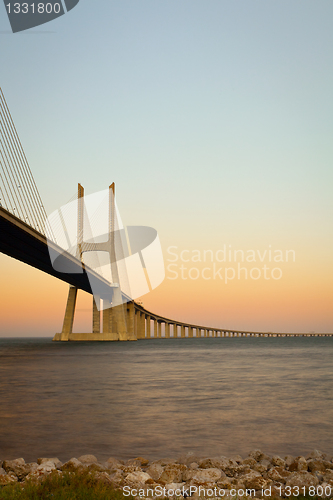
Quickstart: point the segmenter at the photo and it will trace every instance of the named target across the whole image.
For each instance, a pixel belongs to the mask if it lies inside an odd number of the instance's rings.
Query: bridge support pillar
[[[162,337],[161,332],[161,325],[162,325],[160,321],[158,321],[157,324],[157,337],[160,338]]]
[[[177,338],[178,336],[178,325],[175,323],[174,322],[173,329],[173,338]]]
[[[62,332],[60,338],[61,341],[69,341],[69,336],[72,332],[73,325],[74,319],[75,308],[77,296],[77,288],[70,285],[68,296],[63,325]]]
[[[185,326],[183,325],[181,325],[181,338],[185,338]]]
[[[170,338],[170,326],[168,322],[165,322],[165,338]]]
[[[188,330],[188,336],[189,338],[193,338],[193,327],[190,327],[189,325]]]
[[[127,305],[127,340],[136,340],[137,338],[135,331],[135,312],[134,303],[132,302],[128,302]]]
[[[100,298],[96,296],[96,300],[95,299],[94,295],[93,297],[93,333],[100,333],[100,312],[98,307],[97,306],[96,301],[98,302],[99,302]]]
[[[146,338],[149,339],[150,339],[151,335],[151,319],[150,315],[146,315]]]
[[[156,319],[154,319],[154,333],[153,337],[156,338],[158,338],[158,323]]]

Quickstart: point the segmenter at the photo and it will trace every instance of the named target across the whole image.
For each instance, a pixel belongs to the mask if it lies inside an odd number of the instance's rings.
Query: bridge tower
[[[83,256],[84,252],[90,252],[103,251],[109,253],[112,281],[107,293],[101,296],[94,293],[92,303],[92,333],[73,333],[73,326],[78,288],[74,286],[69,287],[67,303],[64,318],[62,330],[61,334],[56,334],[53,340],[67,341],[70,340],[80,340],[84,341],[99,340],[118,341],[137,340],[135,333],[135,328],[134,305],[133,301],[124,302],[120,284],[116,253],[115,235],[116,231],[115,216],[116,218],[115,197],[115,182],[109,186],[108,218],[108,230],[107,241],[102,243],[93,243],[84,241],[84,189],[81,184],[78,184],[78,209],[77,232],[77,259],[81,261],[83,269],[85,266]],[[101,323],[101,316],[100,309],[102,309],[102,326]],[[99,306],[102,300],[102,308]]]

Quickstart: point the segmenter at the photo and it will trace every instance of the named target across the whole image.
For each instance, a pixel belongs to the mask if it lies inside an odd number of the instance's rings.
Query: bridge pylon
[[[73,326],[78,288],[74,286],[69,287],[67,303],[63,323],[62,332],[55,335],[53,341],[120,341],[137,340],[135,333],[135,313],[133,301],[124,302],[122,293],[119,282],[119,277],[116,254],[115,231],[115,215],[116,211],[115,204],[115,185],[113,182],[109,187],[108,230],[107,241],[102,243],[97,243],[85,242],[84,237],[84,219],[85,215],[84,204],[84,189],[81,184],[78,184],[77,241],[76,258],[81,261],[83,268],[85,268],[83,256],[84,252],[99,251],[103,251],[109,253],[110,258],[112,282],[106,295],[102,297],[94,292],[92,303],[92,333],[73,333]],[[102,310],[102,322],[101,319],[101,308]]]

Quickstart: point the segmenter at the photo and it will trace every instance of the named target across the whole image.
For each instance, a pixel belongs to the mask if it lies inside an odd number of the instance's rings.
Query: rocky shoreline
[[[63,463],[57,458],[40,458],[35,462],[27,464],[23,458],[0,461],[0,487],[15,483],[23,484],[27,481],[41,481],[50,474],[62,474],[67,471],[71,472],[90,471],[101,481],[116,489],[122,490],[125,496],[132,495],[137,498],[190,497],[222,498],[233,499],[241,497],[260,498],[287,498],[300,495],[320,496],[324,498],[333,497],[333,461],[331,456],[316,450],[306,456],[269,456],[258,450],[254,450],[244,459],[238,455],[231,458],[222,456],[210,458],[199,457],[190,452],[177,459],[163,459],[151,461],[141,457],[126,461],[110,458],[105,462],[99,462],[94,455],[85,455]]]

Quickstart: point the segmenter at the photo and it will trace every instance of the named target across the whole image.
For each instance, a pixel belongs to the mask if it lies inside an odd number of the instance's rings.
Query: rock
[[[306,459],[302,456],[298,456],[300,457],[296,457],[293,462],[289,465],[289,471],[293,472],[294,471],[307,471],[308,469],[308,465]]]
[[[332,486],[333,486],[333,471],[331,470],[327,470],[323,476],[323,481],[327,483]]]
[[[259,472],[253,470],[249,473],[244,475],[241,479],[243,483],[244,483],[246,488],[252,489],[259,490],[263,488],[266,488],[269,483],[270,482],[263,478]]]
[[[178,462],[174,459],[166,458],[168,459],[160,459],[156,461],[152,462],[162,465],[164,467],[168,465],[172,465],[177,463]]]
[[[256,460],[254,458],[250,457],[247,458],[243,460],[243,464],[250,465],[248,466],[252,467],[256,464]]]
[[[140,466],[136,465],[125,465],[121,467],[122,470],[124,475],[134,472],[140,472],[142,471]]]
[[[116,488],[120,487],[123,483],[124,479],[123,476],[119,470],[116,470],[118,471],[114,473],[109,475],[109,479],[112,485]]]
[[[282,467],[273,467],[268,471],[267,476],[271,479],[276,482],[285,483],[289,475],[290,477],[291,472],[287,471]]]
[[[258,462],[264,459],[265,459],[269,460],[269,456],[265,454],[259,450],[253,450],[253,451],[249,453],[249,457],[253,458],[256,462]]]
[[[236,456],[231,457],[231,461],[232,460],[238,463],[239,465],[243,463],[243,460],[241,456],[240,455],[236,455]]]
[[[322,498],[326,498],[331,497],[332,487],[331,485],[325,482],[324,481],[321,485],[323,489],[323,495],[321,495]],[[325,491],[326,489],[326,493],[325,495]]]
[[[51,462],[54,463],[55,467],[60,469],[62,466],[63,465],[61,461],[57,458],[38,458],[37,460],[37,464],[40,465],[41,465],[47,462]]]
[[[61,470],[64,471],[71,470],[75,470],[83,467],[83,465],[79,460],[75,458],[71,458],[71,459],[62,465]]]
[[[165,485],[166,490],[167,492],[167,498],[175,498],[179,499],[180,497],[175,495],[175,491],[178,489],[180,489],[181,490],[185,485],[186,484],[182,482],[180,483],[169,483]],[[170,493],[169,495],[168,493],[169,491]],[[171,494],[173,491],[173,495]]]
[[[144,484],[150,479],[151,479],[150,475],[145,472],[139,471],[135,471],[137,472],[132,472],[127,475],[125,479],[126,483],[137,484]]]
[[[313,450],[306,458],[308,459],[306,460],[312,459],[316,459],[323,460],[325,457],[326,459],[325,454],[318,450]]]
[[[322,459],[311,459],[307,461],[307,465],[310,472],[317,472],[315,471],[325,472],[327,467]]]
[[[1,466],[0,468],[0,475],[5,475],[6,473],[6,472]]]
[[[199,470],[191,469],[189,468],[184,471],[182,475],[182,481],[185,482],[191,481],[193,477],[198,471]]]
[[[194,471],[196,472],[195,473],[192,478],[192,481],[196,482],[198,484],[210,483],[214,483],[220,479],[222,475],[222,473],[220,469],[216,468],[206,468],[208,469]]]
[[[56,470],[56,467],[54,463],[50,461],[51,462],[44,462],[43,464],[37,465],[36,463],[36,466],[25,478],[26,481],[33,480],[38,480]]]
[[[178,458],[177,462],[180,464],[182,464],[188,466],[189,464],[194,462],[198,460],[203,460],[198,457],[194,455],[194,452],[189,452],[187,453],[182,455]]]
[[[189,467],[191,469],[198,469],[199,467],[198,463],[194,462],[190,464]]]
[[[83,464],[87,464],[96,463],[98,462],[97,458],[93,455],[87,454],[88,455],[83,455],[77,459]]]
[[[9,484],[17,482],[18,480],[17,476],[13,473],[11,472],[8,474],[0,474],[0,486],[5,486]]]
[[[217,487],[220,489],[225,489],[229,490],[233,488],[234,486],[234,485],[231,478],[225,477],[223,478],[222,478],[218,481],[217,482]]]
[[[114,486],[114,484],[111,479],[108,473],[104,471],[105,472],[96,472],[95,476],[94,476],[97,480],[100,483],[111,486]]]
[[[271,463],[275,466],[281,467],[285,468],[286,464],[286,461],[279,456],[278,455],[274,455],[271,459]]]
[[[141,470],[141,461],[137,459],[130,459],[126,462],[125,467],[139,467]]]
[[[100,473],[109,473],[110,471],[110,469],[104,465],[99,463],[91,463],[87,464],[83,464],[83,465],[88,471]]]
[[[295,461],[295,457],[291,456],[292,455],[289,455],[285,456],[286,467],[288,467]]]
[[[228,476],[233,476],[244,472],[244,466],[238,464],[235,460],[224,457],[215,457],[213,458],[207,458],[199,462],[199,467],[205,469],[212,468],[216,468],[220,469]]]
[[[176,483],[180,483],[182,480],[182,475],[185,470],[186,470],[186,466],[182,464],[171,464],[166,466],[164,470],[159,479],[159,482],[163,484]]]
[[[107,468],[112,469],[120,469],[123,465],[118,459],[111,457],[106,461],[106,463],[105,464]]]
[[[138,460],[140,463],[141,467],[147,467],[149,464],[149,460],[145,458],[141,457],[138,457],[134,460]]]
[[[267,466],[266,466],[261,462],[256,462],[256,464],[251,468],[254,470],[262,474],[263,473],[267,471]]]
[[[316,486],[320,483],[319,482],[318,478],[310,473],[305,471],[302,471],[298,472],[293,472],[289,477],[286,482],[286,486],[290,486],[291,488],[295,486],[308,488],[311,486]]]
[[[150,477],[156,481],[158,481],[164,470],[164,468],[159,464],[154,463],[149,466],[146,471],[149,475]]]
[[[12,473],[16,475],[19,480],[21,480],[25,477],[37,467],[37,463],[34,463],[26,464],[23,458],[9,461],[4,460],[3,464],[3,469],[8,473]]]

